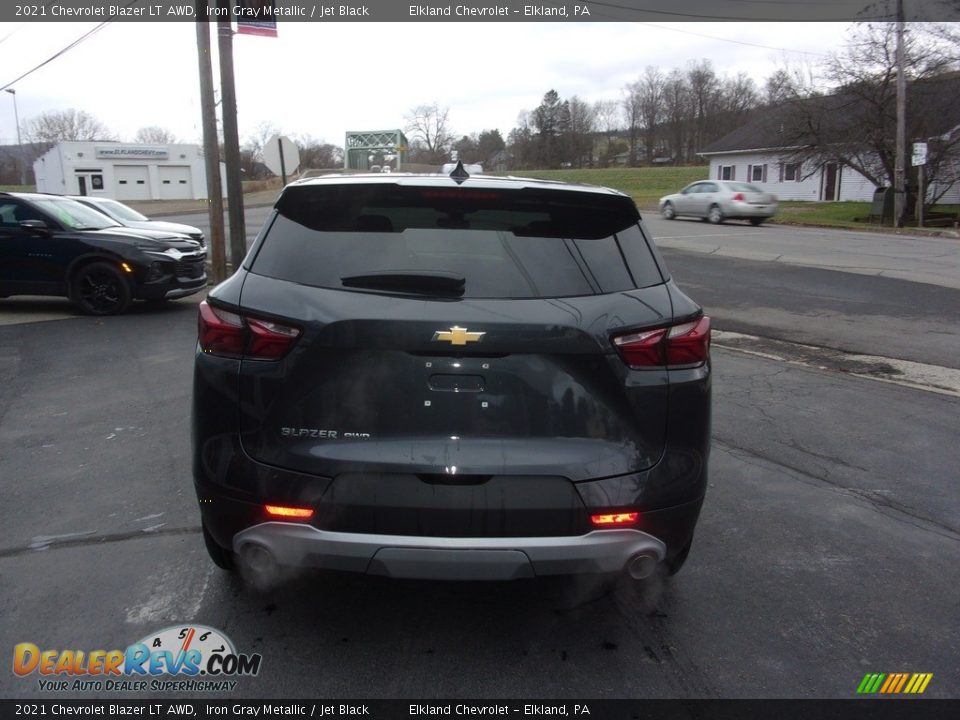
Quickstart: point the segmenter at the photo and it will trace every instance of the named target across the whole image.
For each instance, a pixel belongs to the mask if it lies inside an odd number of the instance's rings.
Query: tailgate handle
[[[470,392],[474,393],[483,392],[485,388],[484,377],[477,375],[441,374],[434,374],[429,377],[428,384],[429,388],[434,391],[457,392]]]

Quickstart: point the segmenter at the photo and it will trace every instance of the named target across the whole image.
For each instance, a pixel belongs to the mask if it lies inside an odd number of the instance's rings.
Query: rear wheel
[[[72,301],[77,304],[84,313],[94,315],[110,315],[123,313],[129,307],[131,300],[131,293],[128,283],[118,269],[106,262],[94,262],[82,267],[74,276],[70,284],[70,296]]]
[[[222,569],[230,571],[234,571],[236,568],[235,560],[232,552],[219,545],[209,532],[205,524],[202,524],[202,532],[205,546],[210,557],[216,566]]]
[[[751,225],[755,226],[759,226],[764,222],[765,218],[751,218],[750,221]]]
[[[707,219],[711,224],[719,224],[723,222],[724,216],[722,211],[719,205],[712,205],[709,209]]]
[[[667,574],[671,576],[677,574],[683,566],[689,555],[692,545],[692,538],[683,548],[682,550],[673,557],[666,560],[664,564]]]
[[[676,213],[672,203],[668,202],[663,205],[662,213],[663,217],[668,220],[672,220],[676,218]]]

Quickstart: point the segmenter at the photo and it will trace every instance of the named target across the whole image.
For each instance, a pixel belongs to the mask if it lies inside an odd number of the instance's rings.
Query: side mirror
[[[24,229],[30,231],[34,231],[40,234],[48,234],[48,226],[46,222],[42,220],[25,220],[19,222],[19,226]]]

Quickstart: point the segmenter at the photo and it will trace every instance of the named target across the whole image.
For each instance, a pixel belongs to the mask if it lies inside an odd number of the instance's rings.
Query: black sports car
[[[196,241],[168,233],[123,227],[104,215],[70,199],[54,195],[1,192],[0,197],[0,297],[15,295],[56,295],[69,297],[85,313],[103,315],[123,313],[134,299],[160,301],[186,296],[204,289],[207,282],[205,268],[206,250]]]
[[[461,168],[449,176],[400,174],[315,178],[285,188],[243,266],[200,304],[193,407],[193,469],[207,547],[215,563],[228,569],[237,560],[256,577],[276,577],[283,566],[324,568],[401,577],[456,579],[506,579],[556,574],[620,574],[641,580],[661,568],[675,573],[687,557],[707,483],[710,424],[710,321],[673,283],[630,197],[609,189],[512,178],[468,177]]]

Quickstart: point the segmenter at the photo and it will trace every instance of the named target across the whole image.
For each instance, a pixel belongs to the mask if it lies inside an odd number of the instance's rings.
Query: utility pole
[[[212,281],[218,284],[226,278],[224,242],[223,203],[213,87],[213,77],[210,50],[209,26],[207,19],[207,0],[196,0],[196,25],[201,105],[210,231],[209,243]]]
[[[26,185],[26,179],[25,156],[24,149],[22,144],[20,127],[17,104],[16,93],[15,89],[7,88],[6,92],[11,94],[13,98],[17,136],[18,151],[20,170],[20,186]]]
[[[896,99],[896,149],[894,183],[894,221],[895,227],[903,227],[907,203],[905,174],[906,130],[906,86],[904,48],[904,28],[905,24],[903,4],[903,0],[897,0],[896,57],[897,70]]]
[[[223,152],[226,165],[226,176],[230,241],[230,259],[233,269],[238,268],[246,254],[246,236],[240,164],[236,95],[234,77],[233,52],[233,32],[230,19],[231,0],[217,0],[218,7],[223,11],[218,20],[218,55],[220,71],[221,96],[221,110],[223,125]]]

